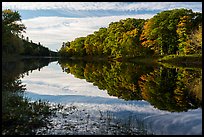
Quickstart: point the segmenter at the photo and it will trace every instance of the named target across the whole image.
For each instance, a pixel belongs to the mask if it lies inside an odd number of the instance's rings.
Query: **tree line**
[[[157,14],[149,19],[141,19],[131,18],[123,19],[117,22],[111,22],[107,28],[101,28],[93,33],[84,37],[79,37],[72,41],[63,42],[61,49],[59,51],[60,56],[64,57],[68,57],[93,56],[98,56],[119,58],[121,57],[127,58],[139,56],[156,55],[161,55],[180,54],[184,55],[193,54],[202,54],[202,13],[194,12],[190,9],[185,9],[176,9],[164,11]]]
[[[38,44],[34,43],[27,37],[25,38],[22,34],[22,32],[25,32],[26,28],[24,24],[21,23],[21,16],[18,11],[13,11],[9,9],[7,9],[2,11],[2,54],[3,56],[14,55],[19,55],[38,56],[52,56],[56,55],[56,52],[52,51],[45,47],[39,42]]]

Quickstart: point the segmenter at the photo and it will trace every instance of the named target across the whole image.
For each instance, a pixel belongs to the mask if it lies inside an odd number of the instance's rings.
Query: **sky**
[[[152,17],[158,13],[162,11],[167,10],[178,8],[182,8],[191,9],[195,12],[202,12],[202,2],[2,2],[2,10],[7,9],[11,9],[19,12],[21,16],[22,22],[26,27],[26,33],[22,35],[28,36],[30,40],[36,43],[40,42],[44,46],[54,51],[58,51],[60,49],[63,42],[72,41],[78,37],[84,37],[88,35],[93,33],[98,30],[102,27],[107,27],[112,22],[118,21],[122,19],[131,18],[135,18],[148,19]]]

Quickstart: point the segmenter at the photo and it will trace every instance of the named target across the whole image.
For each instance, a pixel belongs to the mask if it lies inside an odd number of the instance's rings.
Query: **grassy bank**
[[[171,66],[174,65],[172,66],[181,67],[198,68],[202,68],[202,55],[167,55],[169,56],[165,56],[161,58],[158,58],[157,62]]]
[[[130,58],[125,58],[122,60],[126,62],[141,63],[157,63],[157,61],[160,57],[161,59],[161,56],[136,56],[138,57]]]

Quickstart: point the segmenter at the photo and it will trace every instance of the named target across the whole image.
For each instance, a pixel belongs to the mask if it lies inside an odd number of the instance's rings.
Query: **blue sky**
[[[22,19],[22,23],[27,27],[26,32],[24,35],[29,37],[32,41],[37,43],[40,42],[45,46],[55,51],[60,49],[62,42],[71,41],[78,37],[86,36],[96,31],[101,27],[108,27],[109,23],[121,20],[129,17],[132,18],[140,18],[147,19],[152,17],[158,13],[162,11],[167,10],[178,8],[184,8],[191,9],[195,12],[202,12],[202,2],[2,2],[2,9],[10,9],[19,11],[21,15]]]

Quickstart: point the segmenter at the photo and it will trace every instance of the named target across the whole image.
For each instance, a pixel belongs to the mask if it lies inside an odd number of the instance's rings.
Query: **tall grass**
[[[56,116],[52,118],[52,125],[49,130],[45,129],[40,129],[38,130],[38,134],[49,135],[148,135],[147,128],[142,120],[138,117],[134,115],[131,115],[125,119],[122,119],[113,113],[115,112],[107,111],[103,111],[99,110],[93,113],[92,111],[83,109],[80,109],[74,106],[68,106],[70,107],[65,107],[60,110],[56,115]]]

